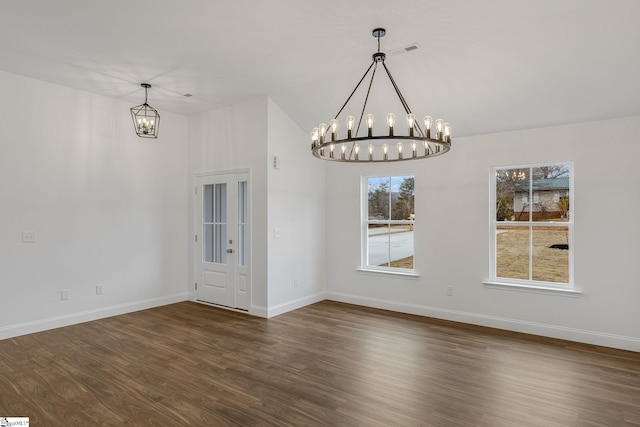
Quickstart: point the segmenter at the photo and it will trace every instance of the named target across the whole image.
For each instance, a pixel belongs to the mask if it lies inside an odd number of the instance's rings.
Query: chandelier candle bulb
[[[374,116],[373,114],[367,114],[365,117],[368,129],[368,137],[372,137]]]
[[[330,158],[334,158],[334,144],[330,144]]]
[[[384,143],[386,144],[383,144],[383,148],[384,160],[388,160],[388,144]]]
[[[431,137],[431,131],[432,117],[430,116],[425,116],[423,120],[424,122],[426,137],[429,138]]]
[[[415,140],[411,142],[412,150],[412,157],[417,157],[417,144]]]
[[[354,148],[355,156],[355,160],[359,160],[359,151],[360,147],[359,144],[355,143],[353,147]]]
[[[393,113],[389,113],[387,116],[387,121],[389,128],[389,136],[393,136],[393,129],[395,121],[395,114]]]
[[[403,154],[402,152],[403,148],[403,144],[402,142],[398,142],[397,144],[398,154],[398,159],[402,159],[403,158]]]
[[[337,132],[338,122],[336,119],[332,119],[329,124],[331,131],[331,141],[335,141]]]
[[[341,146],[341,158],[343,161],[346,157],[345,153],[346,151],[346,143],[342,143]]]
[[[413,137],[414,135],[415,115],[411,113],[410,113],[408,114],[407,115],[407,122],[409,134],[410,137]]]
[[[444,126],[444,134],[445,142],[451,142],[451,131],[452,131],[450,123],[445,123]]]
[[[369,154],[369,160],[372,161],[373,159],[373,151],[374,147],[373,144],[369,144],[368,146]]]
[[[430,148],[429,150],[429,145],[428,141],[424,141],[425,154],[423,155],[428,156],[429,156]]]
[[[321,123],[319,126],[319,130],[320,142],[321,144],[324,143],[327,126],[325,123]]]
[[[352,132],[353,126],[355,122],[355,117],[353,116],[347,116],[346,120],[348,136],[346,137],[349,139],[353,138],[352,137]]]
[[[442,119],[437,119],[435,122],[436,129],[437,135],[436,133],[436,138],[439,140],[443,140],[444,124],[444,120]]]

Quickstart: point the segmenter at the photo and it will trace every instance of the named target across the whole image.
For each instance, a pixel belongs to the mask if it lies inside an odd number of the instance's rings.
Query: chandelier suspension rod
[[[412,112],[409,106],[401,92],[398,86],[392,76],[389,70],[384,61],[382,61],[385,70],[393,87],[401,102],[407,114],[412,113]]]
[[[358,125],[355,133],[356,137],[357,137],[362,121],[368,100],[377,67],[377,64],[374,60],[365,74],[366,75],[373,66],[373,70],[370,82],[368,87],[367,92],[358,123]],[[352,158],[355,145],[352,145],[349,154],[349,158]],[[359,86],[362,81],[362,78],[358,85]],[[364,75],[363,78],[364,80]]]
[[[357,136],[359,131],[366,107],[374,78],[376,70],[377,70],[377,65],[375,62],[371,65],[375,64],[375,66],[373,70],[370,82],[368,87],[366,96],[363,105],[361,112],[361,113],[355,135]]]
[[[407,114],[413,114],[407,102],[401,92],[384,61],[382,61],[385,70],[404,108]],[[419,135],[424,136],[424,134],[417,120],[414,123],[414,127],[417,128]]]
[[[346,106],[359,87],[362,82],[365,78],[375,63],[373,61],[370,66],[366,71],[360,80],[347,99],[343,105],[333,119],[337,119],[340,114]]]

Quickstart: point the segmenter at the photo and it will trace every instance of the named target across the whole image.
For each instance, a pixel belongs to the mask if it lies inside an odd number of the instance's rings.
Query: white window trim
[[[415,221],[405,220],[368,220],[368,182],[369,178],[379,178],[403,176],[412,176],[415,183],[415,174],[411,172],[399,174],[388,174],[366,175],[361,175],[361,196],[360,194],[361,204],[360,216],[361,224],[361,253],[360,267],[355,270],[365,273],[374,273],[387,276],[419,277],[416,268],[415,243]],[[414,224],[414,238],[414,258],[413,269],[399,268],[379,266],[372,266],[367,264],[368,258],[368,224],[377,222],[384,223],[392,222],[399,224]]]
[[[505,282],[491,281],[484,281],[483,283],[487,288],[498,289],[515,290],[535,293],[570,296],[578,296],[583,294],[582,290],[574,288],[543,286]]]
[[[490,236],[489,279],[482,282],[486,287],[498,289],[520,290],[530,292],[560,295],[581,295],[582,291],[575,286],[574,277],[574,241],[573,237],[574,231],[574,184],[574,161],[561,161],[557,162],[546,162],[529,164],[496,166],[491,168],[490,179],[490,202],[489,206],[490,224]],[[531,216],[529,222],[515,221],[496,221],[496,171],[507,169],[523,169],[550,166],[562,165],[567,163],[570,167],[568,195],[571,201],[571,215],[568,222],[561,223],[548,221],[531,221]],[[522,227],[553,226],[561,227],[565,225],[569,228],[569,284],[498,277],[496,275],[496,229],[497,225],[513,225]]]

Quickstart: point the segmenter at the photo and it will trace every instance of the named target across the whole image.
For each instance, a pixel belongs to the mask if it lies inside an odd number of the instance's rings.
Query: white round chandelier
[[[450,150],[452,129],[450,124],[441,119],[433,120],[431,116],[425,116],[422,121],[424,130],[416,119],[385,63],[386,54],[380,51],[380,38],[386,35],[386,30],[382,28],[375,28],[372,33],[378,43],[378,51],[372,55],[372,63],[335,116],[328,124],[322,123],[311,132],[311,150],[313,155],[324,160],[344,162],[388,162],[421,159],[444,154]],[[405,111],[406,125],[402,125],[396,122],[396,115],[390,112],[386,117],[386,133],[374,134],[374,114],[365,114],[371,88],[377,68],[381,63]],[[356,119],[352,114],[345,118],[346,137],[339,137],[339,117],[370,71],[372,71],[368,89],[356,126]],[[358,136],[363,120],[366,127],[366,136]]]

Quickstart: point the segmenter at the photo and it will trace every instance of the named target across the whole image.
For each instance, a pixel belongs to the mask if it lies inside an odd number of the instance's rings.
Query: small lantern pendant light
[[[157,139],[160,119],[159,112],[147,104],[147,90],[152,86],[146,82],[141,84],[145,91],[145,99],[143,104],[134,107],[130,109],[136,133],[139,137]]]

